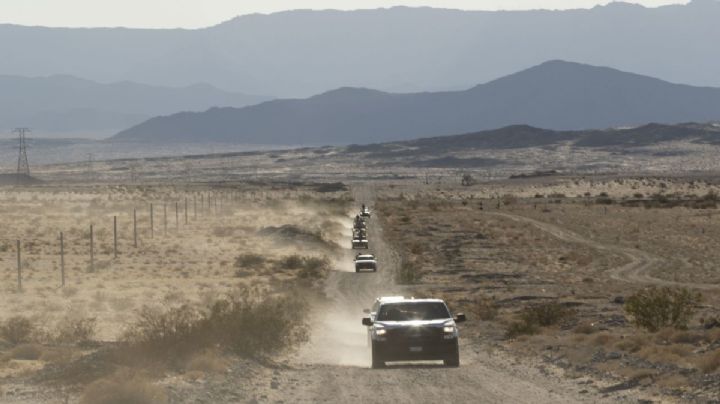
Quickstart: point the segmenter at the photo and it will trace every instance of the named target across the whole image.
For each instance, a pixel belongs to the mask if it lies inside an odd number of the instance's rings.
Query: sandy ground
[[[667,173],[662,176],[583,175],[482,182],[471,187],[460,187],[457,170],[431,170],[426,177],[416,170],[388,165],[366,167],[328,153],[306,165],[313,151],[296,151],[273,154],[166,160],[98,162],[92,177],[81,164],[39,169],[44,180],[69,180],[74,186],[60,190],[51,184],[27,189],[4,188],[0,193],[0,223],[4,230],[0,243],[0,320],[23,314],[50,332],[72,317],[97,318],[99,345],[113,345],[140,307],[201,304],[234,289],[255,286],[279,289],[298,280],[294,271],[281,270],[273,263],[291,254],[329,258],[333,269],[311,298],[310,341],[286,354],[262,362],[230,357],[222,372],[162,371],[151,376],[154,383],[167,391],[172,403],[297,402],[538,402],[712,402],[720,383],[717,370],[706,374],[698,370],[698,361],[719,351],[716,330],[703,331],[700,318],[718,316],[717,242],[720,226],[715,209],[650,209],[622,206],[620,201],[659,194],[695,197],[720,189],[709,174],[681,177],[674,168],[684,157],[634,161],[625,169]],[[380,371],[370,370],[366,331],[359,321],[376,296],[390,294],[445,297],[453,310],[467,312],[471,320],[462,326],[461,368],[452,370],[433,363],[394,366]],[[678,332],[645,333],[634,328],[616,300],[649,285],[683,286],[702,291],[706,299],[686,336]],[[53,360],[6,359],[11,347],[2,345],[0,367],[0,403],[78,402],[83,386],[49,386],[40,377]],[[505,329],[523,306],[544,300],[558,300],[577,308],[578,316],[569,323],[544,329],[537,335],[506,339]],[[379,257],[380,269],[376,274],[354,274],[349,243],[351,212],[364,202],[374,207],[370,230],[371,251]],[[513,157],[529,161],[476,176],[485,180],[548,167],[545,150],[525,150]],[[559,149],[550,154],[572,165],[587,159],[610,162],[606,171],[622,166],[623,157],[595,151],[592,156]],[[422,269],[423,280],[412,286],[396,286],[394,273],[408,261]],[[350,210],[337,208],[348,196],[347,192],[319,192],[319,184],[340,179],[352,185]],[[237,267],[234,260],[241,254],[267,254],[272,262],[252,270]],[[58,236],[62,230],[66,244],[66,286],[60,289]],[[15,242],[22,239],[23,292],[17,292]],[[118,216],[120,256],[114,259],[112,244],[112,216]],[[132,238],[132,208],[138,209],[139,246],[135,249]],[[89,224],[94,224],[95,268],[89,266]],[[487,300],[499,311],[494,319],[480,319]],[[283,225],[305,230],[304,235],[283,236]],[[706,149],[700,168],[716,169]],[[617,203],[605,206],[594,202],[605,193]],[[150,237],[149,204],[154,206],[154,235]],[[184,220],[184,198],[190,200],[188,224]],[[76,359],[96,348],[71,351]],[[627,342],[640,340],[636,351],[627,348]],[[575,331],[587,323],[593,325],[588,333]],[[180,204],[179,221],[175,223],[175,201]],[[164,205],[168,210],[168,230],[165,234]],[[82,183],[95,181],[107,184],[93,187]]]

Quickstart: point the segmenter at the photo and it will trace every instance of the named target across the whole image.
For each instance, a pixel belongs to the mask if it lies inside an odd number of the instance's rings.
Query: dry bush
[[[15,316],[10,318],[0,325],[0,336],[9,343],[13,345],[29,342],[36,329],[31,320],[26,317],[20,316]]]
[[[593,323],[585,322],[577,325],[573,330],[574,333],[579,334],[587,334],[585,335],[591,334],[597,331],[597,329]]]
[[[511,323],[506,331],[506,337],[513,338],[522,335],[531,335],[537,333],[540,327],[546,327],[558,324],[562,321],[574,316],[575,312],[556,302],[551,302],[524,307],[519,314],[519,320]]]
[[[422,278],[422,273],[420,268],[415,262],[411,262],[403,260],[402,264],[395,274],[395,279],[396,283],[403,285],[419,283]]]
[[[324,279],[327,275],[330,270],[330,262],[326,257],[321,258],[315,257],[307,257],[304,258],[301,270],[298,273],[298,277],[302,279],[309,279],[313,280],[320,279]]]
[[[639,351],[649,343],[649,339],[645,336],[641,335],[635,335],[628,337],[624,338],[615,345],[617,349],[627,352],[634,353]]]
[[[694,292],[685,288],[649,287],[638,292],[627,299],[625,305],[626,312],[631,315],[636,326],[655,332],[664,327],[672,327],[678,329],[685,329],[697,309],[696,307],[702,300],[702,295],[698,292]]]
[[[57,329],[55,339],[59,342],[65,344],[72,344],[80,346],[87,346],[92,343],[96,333],[97,322],[95,318],[69,318],[60,322]]]
[[[494,299],[486,297],[480,297],[475,300],[472,310],[476,317],[484,321],[491,321],[496,319],[499,311],[499,308],[497,304]]]
[[[212,350],[208,350],[192,356],[185,365],[185,370],[193,372],[216,373],[221,373],[226,371],[228,367],[228,361],[224,358],[223,358],[221,353]]]
[[[705,373],[711,373],[717,371],[720,367],[720,350],[716,350],[714,351],[705,353],[704,355],[697,360],[697,367]]]
[[[294,295],[279,297],[256,298],[248,293],[216,300],[208,311],[188,305],[162,310],[156,310],[146,307],[142,309],[136,322],[130,326],[123,336],[127,348],[146,357],[170,360],[179,360],[197,352],[216,347],[230,350],[244,357],[255,357],[273,353],[293,346],[307,338],[305,323],[306,305],[305,300]]]
[[[262,254],[246,253],[240,255],[235,258],[234,267],[242,269],[257,269],[263,267],[266,261],[265,257]]]
[[[86,387],[79,404],[160,404],[168,402],[168,398],[166,393],[163,388],[152,384],[146,379],[130,371],[122,371],[110,377],[96,381]]]
[[[11,359],[22,360],[38,360],[43,354],[43,350],[41,346],[36,344],[22,344],[15,347],[10,351],[9,355]]]

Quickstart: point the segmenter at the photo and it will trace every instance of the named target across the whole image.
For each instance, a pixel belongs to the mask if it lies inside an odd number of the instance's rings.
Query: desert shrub
[[[304,263],[304,259],[301,255],[294,254],[293,255],[287,256],[280,260],[278,264],[279,264],[280,268],[287,269],[299,269],[303,267]]]
[[[22,316],[15,316],[10,318],[0,325],[0,336],[9,343],[13,345],[29,342],[34,331],[35,331],[35,327],[31,321],[27,318]]]
[[[152,384],[141,376],[129,371],[124,371],[107,378],[95,381],[86,387],[79,404],[160,404],[168,402],[168,398],[166,393],[163,388]]]
[[[720,202],[720,198],[717,193],[713,190],[711,190],[701,198],[704,199],[702,200],[716,202]]]
[[[705,373],[711,373],[717,371],[720,367],[720,350],[715,350],[707,353],[698,360],[697,363],[698,368]]]
[[[228,366],[228,362],[223,358],[223,354],[215,351],[207,350],[209,351],[202,352],[191,357],[187,362],[185,366],[185,370],[193,371],[197,371],[209,373],[220,373],[225,371]]]
[[[655,332],[664,327],[672,327],[678,329],[686,329],[688,323],[696,311],[696,307],[702,300],[702,295],[698,292],[694,292],[684,288],[650,287],[637,292],[628,298],[625,304],[625,311],[631,315],[636,326]]]
[[[237,268],[247,269],[245,268],[256,269],[262,267],[265,263],[266,260],[264,256],[260,254],[249,253],[245,253],[240,255],[235,258],[234,266]]]
[[[595,199],[595,203],[597,204],[604,205],[610,205],[614,203],[614,201],[612,198],[606,197],[599,197]]]
[[[207,311],[187,305],[179,307],[160,310],[145,307],[141,310],[135,323],[130,326],[122,338],[128,348],[147,356],[163,359],[178,360],[198,352],[212,348],[228,349],[242,356],[253,357],[273,353],[292,346],[306,338],[305,322],[305,301],[296,296],[257,298],[248,293],[243,293],[239,295],[216,300]]]
[[[585,323],[578,324],[573,330],[574,333],[579,334],[592,334],[597,331],[597,327],[595,327],[593,323],[583,322]]]
[[[484,321],[490,321],[494,320],[497,316],[499,309],[497,304],[494,299],[489,298],[485,297],[482,297],[475,300],[473,311],[476,317]]]
[[[517,203],[517,197],[514,195],[510,194],[506,194],[502,196],[502,203],[505,205],[511,205]]]
[[[41,346],[36,344],[22,344],[13,348],[10,352],[10,358],[14,359],[25,360],[38,360],[43,354],[43,350]]]
[[[506,335],[511,338],[521,335],[529,335],[534,334],[538,331],[540,327],[546,327],[554,325],[574,315],[574,311],[571,310],[556,302],[549,302],[525,307],[520,311],[517,321],[512,322],[506,331]]]
[[[635,193],[634,192],[633,197],[637,199],[641,199],[644,198],[644,194],[642,193]]]
[[[396,283],[401,284],[413,284],[417,283],[421,280],[422,276],[421,270],[416,263],[407,261],[403,261],[402,265],[398,269],[395,276]]]
[[[302,268],[298,273],[298,277],[302,279],[322,279],[326,276],[330,269],[330,263],[327,258],[311,257],[307,257],[303,259]]]
[[[558,199],[566,198],[566,195],[563,193],[553,193],[549,195],[549,198],[553,198]]]
[[[538,326],[534,324],[521,321],[513,321],[506,330],[506,337],[511,338],[515,338],[521,335],[532,335],[536,334],[539,330]]]
[[[91,344],[95,336],[97,322],[95,318],[71,318],[63,320],[58,326],[56,338],[58,342],[68,344],[74,344],[80,346],[87,346]]]

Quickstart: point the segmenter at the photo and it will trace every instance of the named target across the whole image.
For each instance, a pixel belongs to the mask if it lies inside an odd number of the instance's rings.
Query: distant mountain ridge
[[[268,97],[257,96],[226,92],[207,85],[200,84],[181,88],[161,87],[128,82],[104,84],[65,75],[35,78],[0,75],[0,131],[6,131],[17,126],[30,126],[41,136],[78,136],[105,137],[157,115],[175,113],[179,111],[202,111],[214,106],[231,106],[240,107],[268,100]]]
[[[698,85],[720,86],[720,57],[714,38],[720,38],[720,2],[713,0],[694,0],[686,5],[673,5],[651,8],[615,2],[594,8],[560,11],[469,11],[401,7],[386,9],[350,11],[291,11],[266,15],[246,15],[209,28],[196,30],[166,29],[157,30],[112,28],[76,29],[0,25],[0,38],[13,38],[0,42],[0,74],[43,76],[61,73],[103,82],[127,80],[166,86],[180,86],[206,81],[221,89],[282,97],[304,97],[343,86],[365,87],[394,92],[434,91],[465,88],[550,59],[563,59],[639,72],[670,81]]]
[[[335,145],[382,142],[432,136],[466,133],[518,124],[523,124],[556,130],[601,129],[612,127],[642,125],[648,123],[705,122],[720,119],[720,89],[673,84],[652,78],[604,67],[598,67],[556,60],[477,86],[465,91],[409,94],[393,94],[368,89],[342,88],[305,99],[277,100],[243,108],[216,108],[200,113],[183,113],[151,119],[114,136],[113,141],[177,142],[199,142],[206,141],[246,143],[316,145],[324,144]]]

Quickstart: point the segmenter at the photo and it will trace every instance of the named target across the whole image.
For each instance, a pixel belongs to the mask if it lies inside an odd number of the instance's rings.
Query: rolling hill
[[[470,132],[519,124],[523,124],[557,130],[601,129],[611,127],[641,125],[647,123],[705,122],[720,119],[720,89],[673,84],[652,78],[611,69],[561,61],[551,61],[464,91],[408,94],[395,94],[359,88],[342,88],[305,99],[276,100],[243,108],[215,108],[199,113],[181,113],[152,119],[113,136],[112,141],[171,142],[215,142],[311,145],[364,144]]]
[[[16,126],[29,126],[39,135],[45,137],[107,137],[122,129],[142,122],[154,116],[182,111],[202,111],[214,106],[227,106],[240,107],[265,101],[270,98],[223,91],[208,85],[196,85],[180,88],[152,86],[129,82],[103,84],[73,77],[57,76],[32,78],[15,76],[0,76],[0,131],[5,132]]]

